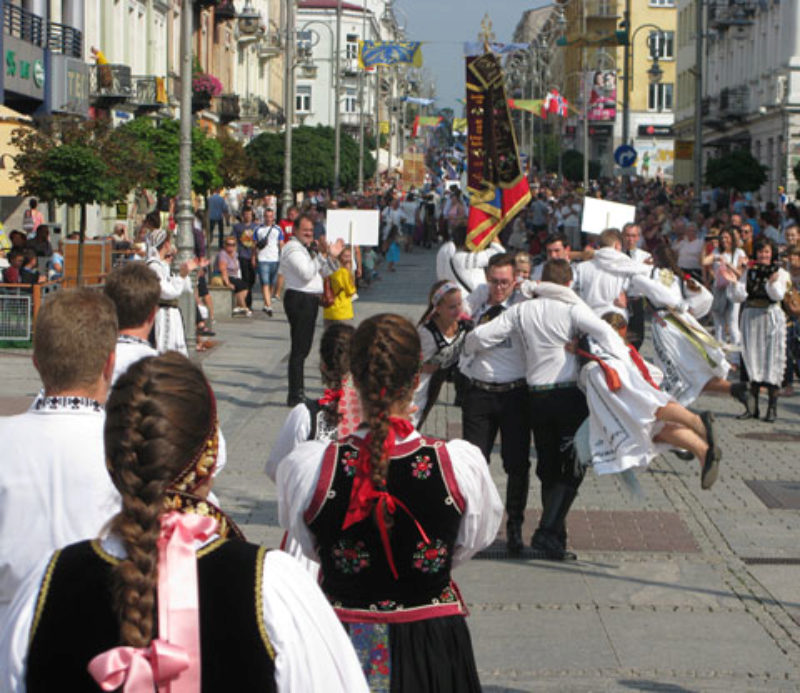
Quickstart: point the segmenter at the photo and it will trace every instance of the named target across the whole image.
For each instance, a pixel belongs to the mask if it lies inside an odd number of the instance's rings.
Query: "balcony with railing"
[[[155,111],[167,105],[167,98],[166,87],[164,78],[149,75],[144,76],[132,76],[132,87],[131,102],[136,108],[137,112],[144,113]]]
[[[90,98],[97,104],[103,107],[112,105],[129,99],[132,94],[132,79],[130,66],[121,64],[91,65],[90,78]]]
[[[46,25],[42,17],[32,13],[18,6],[5,3],[3,7],[3,29],[6,34],[44,48],[46,32]]]
[[[720,93],[719,108],[721,115],[728,117],[739,118],[745,116],[749,113],[749,101],[750,93],[748,87],[744,85],[741,85],[736,87],[723,89]]]
[[[52,52],[79,59],[83,59],[83,39],[82,32],[70,26],[53,22],[48,23],[47,40],[47,46]]]
[[[229,123],[239,119],[240,113],[239,96],[236,94],[221,94],[217,99],[217,113],[221,123]]]
[[[621,16],[621,12],[620,3],[616,0],[587,0],[585,3],[585,13],[587,20],[594,19],[614,19]]]

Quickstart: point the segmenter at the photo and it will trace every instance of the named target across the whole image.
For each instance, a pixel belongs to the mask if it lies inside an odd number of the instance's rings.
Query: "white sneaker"
[[[247,313],[247,309],[242,307],[235,307],[232,312],[233,315],[242,315]]]

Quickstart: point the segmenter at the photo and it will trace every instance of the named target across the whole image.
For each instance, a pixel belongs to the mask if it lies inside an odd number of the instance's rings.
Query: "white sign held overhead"
[[[635,222],[636,206],[612,202],[590,197],[585,197],[584,202],[581,229],[584,233],[599,234],[609,228],[615,228],[621,231],[625,224]]]
[[[379,246],[379,233],[380,219],[378,210],[364,210],[342,209],[340,210],[328,210],[326,217],[326,238],[328,243],[332,243],[338,239],[343,239],[346,244],[365,246]]]

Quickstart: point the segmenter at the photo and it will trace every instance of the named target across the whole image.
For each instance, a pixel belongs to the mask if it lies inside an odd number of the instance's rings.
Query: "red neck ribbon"
[[[323,397],[318,400],[319,406],[325,406],[335,401],[338,401],[344,395],[344,391],[341,387],[340,389],[324,389]]]
[[[622,384],[618,372],[601,358],[595,355],[581,349],[577,349],[576,353],[584,358],[597,362],[603,371],[605,376],[606,382],[608,387],[611,392],[617,392],[622,386]]]
[[[632,345],[629,344],[628,347],[631,358],[643,377],[651,386],[657,390],[660,389],[653,379],[647,366],[637,349]]]
[[[423,528],[403,502],[391,494],[384,485],[380,489],[375,487],[371,477],[371,470],[369,446],[372,436],[370,432],[359,444],[358,465],[353,482],[349,503],[342,527],[343,531],[365,519],[374,511],[386,558],[394,578],[399,579],[393,556],[385,514],[394,514],[398,506],[405,511],[414,522],[425,544],[431,543]],[[396,417],[389,417],[389,430],[383,444],[383,451],[387,455],[391,452],[398,437],[405,438],[413,432],[413,425],[407,420]]]

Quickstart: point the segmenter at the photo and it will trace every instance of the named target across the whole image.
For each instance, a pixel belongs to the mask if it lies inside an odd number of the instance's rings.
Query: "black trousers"
[[[225,223],[223,218],[218,220],[209,220],[209,227],[210,239],[213,240],[215,226],[219,227],[218,228],[219,248],[222,249],[224,240],[225,230]]]
[[[638,350],[640,349],[644,340],[645,330],[645,299],[641,297],[628,298],[628,311],[629,315],[628,324],[628,337],[631,344]]]
[[[488,464],[498,429],[501,435],[501,455],[505,472],[510,475],[526,474],[530,467],[529,451],[531,439],[528,394],[525,386],[506,392],[489,392],[481,389],[472,384],[468,384],[465,390],[462,403],[462,434],[463,438],[481,448]]]
[[[319,305],[319,300],[317,295],[289,289],[285,291],[284,302],[284,307],[290,326],[290,335],[291,343],[288,370],[289,391],[288,395],[290,399],[303,396],[304,390],[304,363],[311,350]]]
[[[238,257],[241,273],[241,278],[247,287],[247,295],[245,301],[248,308],[252,308],[252,288],[255,282],[255,269],[252,265],[252,261],[242,257]]]
[[[544,489],[561,483],[577,490],[584,476],[576,473],[572,444],[575,432],[589,413],[584,394],[576,387],[529,393],[529,398],[532,427],[537,458],[536,473]]]

